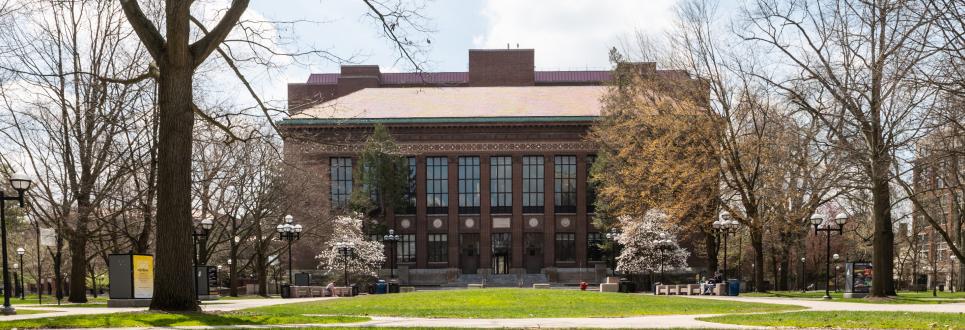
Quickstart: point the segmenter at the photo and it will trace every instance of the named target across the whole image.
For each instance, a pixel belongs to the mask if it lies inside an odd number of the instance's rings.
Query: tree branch
[[[220,21],[210,32],[190,46],[191,51],[195,67],[199,66],[220,44],[225,39],[229,33],[237,23],[249,4],[249,0],[233,0],[230,7]]]
[[[161,55],[166,42],[156,27],[144,14],[136,0],[120,0],[121,6],[129,22],[143,44],[156,62],[160,63]]]

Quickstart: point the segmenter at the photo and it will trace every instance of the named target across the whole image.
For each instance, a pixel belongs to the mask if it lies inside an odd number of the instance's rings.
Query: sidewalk
[[[802,306],[814,311],[871,311],[926,312],[959,313],[965,313],[965,303],[925,304],[886,304],[843,302],[794,298],[774,297],[753,297],[731,296],[678,296],[696,299],[707,299],[776,304],[785,304]]]
[[[27,305],[23,306],[13,306],[18,310],[42,310],[50,312],[34,314],[21,314],[9,316],[0,316],[0,322],[18,320],[44,318],[77,315],[92,315],[144,311],[148,308],[119,308],[97,307],[59,307],[56,305]],[[335,299],[330,297],[324,298],[317,297],[315,298],[303,298],[285,299],[279,298],[255,299],[220,300],[216,301],[202,302],[202,311],[234,311],[249,308],[292,303],[315,301],[329,299]]]

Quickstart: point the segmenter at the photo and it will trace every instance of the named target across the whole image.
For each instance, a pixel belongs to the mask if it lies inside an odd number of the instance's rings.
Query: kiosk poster
[[[209,294],[213,295],[218,294],[217,286],[218,284],[218,272],[217,267],[209,266],[207,268],[207,278]]]
[[[134,298],[139,299],[149,299],[153,297],[154,272],[153,267],[153,256],[147,255],[133,255],[133,276]]]
[[[869,263],[854,263],[851,273],[853,279],[851,292],[858,293],[869,293],[872,284],[873,272],[873,266]]]

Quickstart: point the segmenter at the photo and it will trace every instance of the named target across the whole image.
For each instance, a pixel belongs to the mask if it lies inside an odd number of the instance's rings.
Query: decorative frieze
[[[438,143],[416,144],[399,144],[400,153],[414,155],[426,153],[463,153],[486,152],[513,152],[517,151],[526,152],[564,152],[583,151],[592,152],[598,149],[595,143],[581,141],[572,142],[545,142],[523,143]],[[306,153],[319,155],[345,153],[360,153],[364,146],[360,144],[344,144],[340,145],[330,144],[318,144],[307,149]]]

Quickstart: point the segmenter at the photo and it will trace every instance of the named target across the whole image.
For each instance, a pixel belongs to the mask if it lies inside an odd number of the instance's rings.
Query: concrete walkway
[[[13,306],[18,310],[38,310],[49,311],[44,313],[30,314],[21,314],[9,316],[0,316],[0,322],[5,321],[43,318],[76,315],[92,315],[142,311],[146,311],[148,308],[119,308],[97,307],[64,307],[56,305],[26,305],[18,306]],[[279,298],[259,299],[233,299],[202,302],[202,311],[233,311],[250,308],[283,304],[323,300],[335,298],[306,298],[284,299]]]
[[[927,304],[887,304],[867,303],[841,302],[811,299],[806,299],[775,297],[743,297],[739,296],[735,297],[699,296],[679,296],[696,299],[706,299],[761,303],[795,305],[802,306],[815,311],[878,311],[923,312],[965,313],[965,302],[959,303]]]
[[[178,329],[217,329],[240,328],[257,329],[270,328],[339,327],[444,327],[469,328],[661,328],[683,328],[748,329],[753,327],[704,322],[696,319],[715,315],[663,315],[616,318],[536,318],[514,319],[467,319],[392,317],[374,317],[369,321],[360,323],[245,326],[214,326],[174,327]],[[704,296],[680,296],[692,299],[706,299],[762,303],[796,305],[818,311],[893,311],[965,313],[965,303],[937,304],[880,304],[841,302],[805,299],[766,297],[726,297]],[[54,306],[35,306],[17,307],[26,310],[33,309],[55,311],[49,313],[8,316],[0,316],[0,321],[53,317],[71,315],[88,315],[138,311],[147,310],[143,308],[112,308],[88,307],[58,308]],[[340,298],[317,298],[283,299],[255,299],[223,300],[201,305],[204,311],[233,311],[247,308]],[[145,328],[131,328],[140,330]]]

